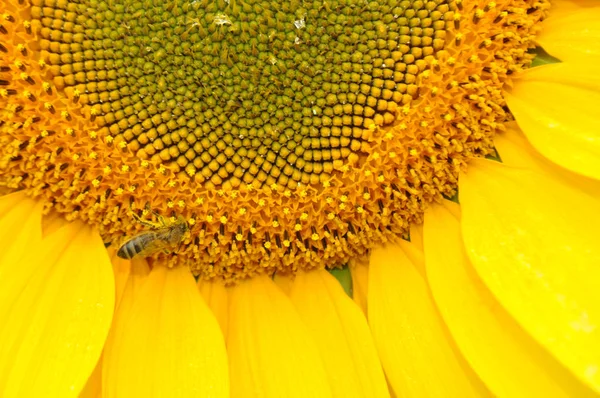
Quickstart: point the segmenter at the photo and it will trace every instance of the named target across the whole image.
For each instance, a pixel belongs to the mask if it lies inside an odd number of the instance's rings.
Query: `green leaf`
[[[561,62],[560,60],[552,56],[546,52],[543,48],[539,47],[538,47],[532,51],[536,54],[536,56],[532,62],[531,67],[535,67],[550,64]]]
[[[352,298],[353,292],[352,279],[350,271],[348,266],[345,265],[341,268],[329,269],[328,271],[337,279],[342,286],[347,295]]]

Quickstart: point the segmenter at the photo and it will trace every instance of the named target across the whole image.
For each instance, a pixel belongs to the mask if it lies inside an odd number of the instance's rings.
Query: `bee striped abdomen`
[[[117,253],[120,258],[127,259],[131,259],[143,253],[152,239],[148,239],[148,235],[154,235],[154,233],[149,232],[145,232],[133,238],[128,240],[122,244]]]
[[[141,246],[134,240],[130,240],[126,242],[119,248],[119,249],[117,253],[118,256],[125,259],[131,259],[142,250]]]

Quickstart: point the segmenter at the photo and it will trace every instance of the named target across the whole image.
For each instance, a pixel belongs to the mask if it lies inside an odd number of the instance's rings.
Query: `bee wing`
[[[141,237],[144,242],[140,242],[141,247],[142,245],[142,250],[138,252],[138,255],[142,257],[148,257],[163,250],[168,249],[169,245],[165,240],[161,239],[157,233],[148,233]]]
[[[155,232],[150,231],[146,231],[125,240],[121,245],[119,251],[119,256],[123,258],[143,257],[147,257],[163,249],[165,242],[159,238]]]

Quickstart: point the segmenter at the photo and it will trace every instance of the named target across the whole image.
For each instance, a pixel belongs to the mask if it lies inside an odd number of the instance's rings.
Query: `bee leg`
[[[141,224],[145,226],[149,227],[153,229],[157,229],[162,227],[162,225],[145,220],[140,217],[137,213],[133,212],[132,213],[132,214],[135,220]]]
[[[165,227],[171,224],[170,222],[166,222],[168,221],[161,215],[156,212],[153,212],[153,213],[157,219],[161,227]]]
[[[161,228],[164,224],[153,223],[153,222],[146,220],[142,219],[134,210],[132,207],[133,202],[130,202],[129,207],[131,213],[134,219],[141,224],[150,228],[155,229]],[[147,211],[149,207],[149,203],[146,203],[146,211]],[[152,213],[156,214],[155,212]]]

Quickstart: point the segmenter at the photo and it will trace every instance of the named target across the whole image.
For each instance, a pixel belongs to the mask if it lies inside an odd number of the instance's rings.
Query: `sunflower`
[[[260,397],[597,396],[600,392],[600,298],[598,294],[600,161],[598,105],[600,101],[600,6],[595,0],[389,0],[385,1],[143,0],[0,0],[0,236],[0,397],[82,397],[213,396]]]

